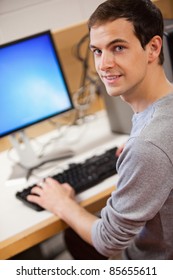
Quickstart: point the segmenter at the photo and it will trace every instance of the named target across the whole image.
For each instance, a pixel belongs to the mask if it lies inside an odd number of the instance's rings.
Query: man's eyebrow
[[[111,45],[118,43],[122,43],[129,44],[129,42],[123,39],[118,38],[118,39],[113,40],[109,42],[106,46],[107,47],[111,47]],[[91,44],[89,46],[90,49],[98,49],[96,48],[100,49],[98,47]]]

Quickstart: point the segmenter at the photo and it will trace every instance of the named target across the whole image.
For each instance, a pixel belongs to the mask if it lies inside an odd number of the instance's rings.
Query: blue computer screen
[[[67,111],[73,108],[72,102],[59,59],[52,40],[51,33],[48,31],[14,42],[1,46],[0,47],[0,135],[1,137],[51,117]]]

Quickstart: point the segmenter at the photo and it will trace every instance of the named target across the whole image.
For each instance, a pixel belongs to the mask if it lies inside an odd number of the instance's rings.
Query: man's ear
[[[162,40],[160,36],[157,35],[153,37],[147,45],[148,53],[148,62],[151,63],[157,59],[158,59],[161,51],[162,45]]]

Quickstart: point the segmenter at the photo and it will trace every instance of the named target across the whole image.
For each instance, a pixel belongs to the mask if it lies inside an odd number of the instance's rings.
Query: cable
[[[74,50],[74,54],[77,59],[81,62],[83,67],[83,71],[81,81],[79,87],[79,88],[83,88],[87,82],[87,81],[91,83],[95,84],[95,79],[93,79],[93,76],[89,75],[88,71],[89,72],[91,70],[89,66],[89,59],[90,55],[89,44],[89,32],[82,37],[76,45]],[[85,43],[86,45],[86,51],[84,55],[81,54],[81,50],[84,45]],[[96,72],[94,72],[93,75],[96,76]]]

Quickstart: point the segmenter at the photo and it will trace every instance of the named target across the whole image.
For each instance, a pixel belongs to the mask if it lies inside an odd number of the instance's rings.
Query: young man
[[[150,0],[108,0],[100,5],[91,16],[88,23],[90,35],[90,48],[94,55],[96,69],[107,90],[108,94],[112,96],[119,96],[133,108],[134,114],[132,132],[118,161],[117,166],[119,177],[117,188],[108,201],[106,206],[101,212],[101,218],[95,217],[77,204],[72,188],[67,184],[62,185],[50,178],[46,178],[44,189],[37,186],[31,191],[39,196],[29,195],[28,200],[35,202],[57,215],[63,220],[87,242],[92,245],[102,254],[106,256],[112,256],[122,251],[125,259],[173,259],[173,129],[173,86],[166,78],[162,65],[163,59],[162,39],[163,33],[163,21],[161,13]]]

